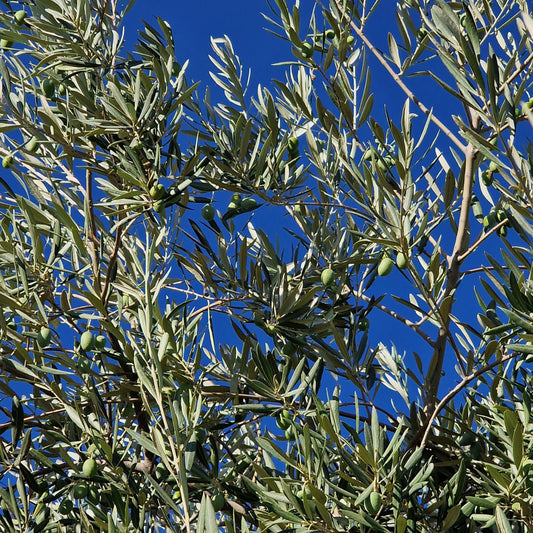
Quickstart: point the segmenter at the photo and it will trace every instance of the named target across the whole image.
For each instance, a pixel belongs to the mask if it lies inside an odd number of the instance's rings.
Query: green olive
[[[209,222],[213,220],[215,216],[215,211],[214,207],[210,204],[207,204],[202,207],[201,214],[203,219]]]
[[[51,330],[47,327],[43,326],[40,330],[37,336],[37,342],[39,346],[44,348],[45,347],[50,343],[51,337]]]
[[[94,344],[96,348],[101,349],[105,347],[106,343],[106,337],[103,335],[99,335],[97,336],[96,336]]]
[[[481,175],[481,179],[484,185],[488,187],[488,186],[492,185],[492,184],[494,180],[494,172],[490,170],[484,170]]]
[[[80,342],[80,346],[83,351],[89,351],[93,349],[95,341],[92,332],[88,331],[86,331],[81,335]]]
[[[297,137],[290,137],[288,140],[288,149],[291,151],[295,150],[298,146],[299,142]]]
[[[384,256],[381,260],[378,266],[378,275],[381,276],[386,276],[390,274],[393,268],[394,264],[391,258],[387,256]]]
[[[65,498],[61,501],[61,502],[58,508],[59,513],[63,515],[67,515],[71,512],[73,508],[73,504],[72,500]]]
[[[332,29],[328,29],[325,33],[325,37],[328,39],[333,39],[335,36],[335,31]]]
[[[241,207],[245,210],[252,210],[256,208],[258,204],[255,198],[245,198],[242,200]]]
[[[27,143],[25,146],[26,150],[30,152],[35,152],[38,147],[38,141],[36,137],[31,137],[31,138]]]
[[[301,53],[302,55],[307,58],[311,58],[313,54],[314,50],[314,46],[311,43],[305,42],[302,44]]]
[[[53,79],[49,77],[43,80],[42,85],[42,90],[44,95],[48,98],[52,98],[54,94],[55,90],[55,83]]]
[[[164,185],[160,183],[155,183],[151,188],[149,192],[150,196],[154,201],[159,200],[165,196],[166,192]]]
[[[73,489],[72,494],[75,499],[83,499],[87,496],[88,492],[88,488],[86,484],[84,483],[78,483]]]
[[[14,19],[16,24],[18,25],[22,25],[27,16],[27,15],[26,11],[22,10],[18,10],[14,15]]]
[[[286,440],[291,441],[295,440],[296,434],[295,430],[293,426],[291,426],[285,430],[285,436]]]
[[[79,357],[77,363],[77,367],[80,373],[83,374],[88,374],[90,371],[92,365],[90,359],[87,357]]]
[[[335,279],[335,272],[330,268],[326,268],[322,271],[321,276],[321,281],[324,286],[327,287],[331,286],[334,283]]]
[[[363,158],[365,161],[369,161],[375,158],[378,154],[377,150],[374,148],[368,148],[365,152],[363,156]]]
[[[173,76],[178,76],[181,71],[181,67],[178,62],[173,62],[172,68],[171,72]]]
[[[164,214],[165,210],[165,203],[164,201],[160,199],[161,200],[156,200],[153,204],[153,208],[155,212],[161,215]]]
[[[10,168],[12,166],[13,162],[14,159],[12,155],[6,155],[2,160],[2,167],[6,169]]]
[[[365,508],[369,514],[376,515],[379,511],[381,507],[382,499],[381,501],[381,496],[377,491],[373,491],[365,501]]]
[[[361,331],[366,331],[368,330],[370,325],[369,320],[365,317],[361,317],[363,318],[360,318],[357,324],[357,328]]]
[[[290,421],[281,416],[278,416],[276,420],[276,425],[282,430],[288,430],[288,429],[290,426]]]
[[[408,265],[408,261],[406,256],[403,252],[399,252],[396,257],[396,264],[399,269],[405,269]]]
[[[354,36],[350,35],[349,35],[346,40],[348,46],[354,45],[353,44],[355,40]]]
[[[495,214],[491,212],[483,218],[483,225],[486,229],[490,228],[494,225],[496,221]]]
[[[489,165],[489,171],[495,173],[499,172],[499,166],[495,161],[491,161]]]
[[[82,466],[82,471],[84,476],[88,478],[92,478],[96,475],[98,470],[96,461],[92,458],[87,458],[84,462]]]
[[[427,29],[425,28],[420,28],[417,33],[417,37],[419,41],[423,41],[425,39],[428,34]]]
[[[232,196],[228,205],[228,210],[237,209],[241,206],[242,200],[242,196],[238,193],[234,193]]]
[[[2,49],[11,48],[12,48],[13,44],[13,41],[6,39],[1,39],[0,42],[0,46]]]
[[[170,474],[164,463],[161,462],[157,464],[154,475],[155,479],[160,482],[167,480]]]

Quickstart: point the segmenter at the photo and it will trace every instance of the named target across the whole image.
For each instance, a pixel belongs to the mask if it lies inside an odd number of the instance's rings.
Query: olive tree
[[[228,37],[213,37],[212,88],[191,82],[168,23],[160,19],[144,26],[133,49],[124,47],[123,19],[131,4],[114,0],[43,0],[21,3],[4,0],[0,20],[0,153],[3,170],[0,176],[0,393],[0,525],[5,532],[254,531],[526,531],[533,527],[533,424],[530,418],[533,290],[530,278],[533,229],[531,126],[533,122],[533,13],[524,0],[400,0],[395,7],[395,28],[381,24],[393,3],[340,0],[310,4],[293,0],[261,4],[272,38],[284,39],[287,51],[270,86],[249,87],[247,71]]]

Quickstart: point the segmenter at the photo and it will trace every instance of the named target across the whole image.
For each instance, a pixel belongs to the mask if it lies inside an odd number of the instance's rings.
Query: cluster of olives
[[[504,220],[508,219],[509,215],[504,209],[498,209],[496,210],[492,209],[483,219],[483,227],[487,230],[493,227],[497,224],[504,221]],[[507,234],[507,225],[505,224],[498,228],[498,233],[501,237],[505,237]]]
[[[302,56],[308,59],[312,57],[315,50],[315,45],[307,41],[306,41],[301,44],[300,52]],[[331,41],[335,39],[336,35],[335,31],[332,29],[327,29],[323,34],[319,34],[315,35],[315,42],[320,42],[325,40],[329,40]],[[350,35],[346,37],[346,44],[350,47],[352,46],[355,40],[354,36]]]
[[[383,277],[387,276],[391,273],[395,263],[394,262],[388,251],[383,254],[383,255],[378,265],[378,275]],[[399,251],[396,256],[396,265],[399,269],[403,269],[407,268],[408,264],[408,258],[403,251]]]
[[[250,197],[243,198],[239,193],[234,193],[231,197],[227,207],[226,213],[223,217],[224,220],[233,216],[251,211],[258,207],[258,203],[254,198]],[[214,206],[210,203],[203,205],[201,212],[201,216],[205,221],[210,222],[215,219],[216,212]]]

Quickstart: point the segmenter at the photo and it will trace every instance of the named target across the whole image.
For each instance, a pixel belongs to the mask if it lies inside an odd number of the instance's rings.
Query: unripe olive
[[[164,463],[161,462],[157,464],[154,475],[156,480],[161,482],[166,480],[169,476],[169,472]]]
[[[152,199],[153,200],[158,200],[164,197],[166,192],[164,185],[160,183],[155,183],[151,188],[149,192]]]
[[[37,342],[39,346],[44,348],[45,347],[50,343],[51,337],[51,330],[47,327],[43,326],[40,330],[37,336]]]
[[[11,48],[13,45],[13,41],[6,39],[1,39],[0,42],[0,46],[2,49]]]
[[[202,207],[201,214],[203,219],[209,222],[213,220],[215,216],[215,211],[214,207],[210,204],[207,204]]]
[[[282,417],[280,415],[276,420],[276,425],[282,430],[287,430],[290,426],[290,422]]]
[[[257,206],[257,201],[253,198],[244,198],[241,203],[241,207],[246,210],[251,210],[256,208]]]
[[[346,41],[349,47],[350,46],[354,43],[355,39],[354,36],[350,35],[349,35],[346,40]]]
[[[476,440],[475,442],[471,444],[470,449],[470,457],[475,460],[479,459],[484,451],[484,447],[482,443]]]
[[[301,53],[304,57],[309,58],[311,58],[313,54],[314,50],[314,46],[310,43],[306,42],[304,42],[301,49]]]
[[[31,137],[31,138],[27,143],[25,147],[29,152],[33,152],[37,149],[38,145],[38,141],[36,137]]]
[[[42,85],[43,94],[48,98],[52,98],[54,94],[55,90],[55,83],[53,79],[49,77],[43,80]]]
[[[90,371],[91,367],[91,363],[90,358],[82,356],[84,357],[79,357],[77,363],[77,367],[80,373],[83,374],[88,374]]]
[[[7,169],[11,167],[13,163],[13,156],[11,155],[6,155],[2,160],[2,167]]]
[[[285,436],[286,440],[291,441],[295,439],[295,431],[293,426],[291,426],[285,430]]]
[[[329,39],[333,39],[335,36],[335,31],[332,29],[328,29],[325,33],[326,38]]]
[[[404,269],[407,267],[408,263],[407,258],[403,252],[399,252],[396,257],[396,264],[399,269]]]
[[[379,511],[381,507],[381,496],[377,491],[373,491],[365,501],[365,508],[369,514],[376,515]]]
[[[375,148],[368,148],[365,152],[363,158],[367,161],[371,160],[376,157],[377,157],[378,154]]]
[[[499,166],[495,161],[491,161],[489,165],[489,171],[495,173],[499,172]]]
[[[483,225],[486,229],[490,228],[494,225],[496,221],[495,216],[493,212],[491,212],[483,218]]]
[[[381,276],[386,276],[390,274],[393,268],[394,264],[391,258],[387,256],[384,256],[381,260],[379,265],[378,266],[378,275]]]
[[[426,37],[428,33],[426,28],[420,28],[417,33],[417,37],[419,41],[421,41]]]
[[[288,140],[288,148],[290,151],[295,150],[298,146],[299,142],[297,137],[290,137]]]
[[[59,513],[63,515],[67,515],[71,512],[73,508],[73,504],[72,500],[65,498],[64,498],[60,504],[58,508]]]
[[[241,206],[242,201],[241,196],[239,193],[234,193],[236,194],[233,194],[228,205],[228,210],[237,209]]]
[[[335,273],[332,269],[328,268],[326,268],[322,271],[321,276],[321,281],[324,286],[327,287],[331,286],[334,282],[335,278]]]
[[[88,478],[92,478],[96,475],[98,470],[96,461],[92,458],[89,458],[84,461],[82,468],[83,475]]]
[[[476,440],[476,436],[472,433],[470,432],[465,432],[458,440],[458,444],[461,446],[471,445]]]
[[[496,214],[497,221],[500,222],[506,219],[508,215],[508,214],[505,210],[501,209],[499,209]]]
[[[18,10],[14,15],[14,19],[16,24],[21,26],[27,16],[27,13],[23,10]]]
[[[101,349],[105,347],[106,343],[106,337],[102,335],[98,335],[97,337],[96,335],[95,341],[94,343],[96,348]]]
[[[298,490],[296,494],[296,495],[299,499],[303,500],[304,498],[308,500],[312,498],[312,493],[310,488],[306,485],[303,488]]]
[[[160,200],[155,201],[153,204],[153,208],[157,213],[161,215],[162,214],[165,212],[165,205],[164,201],[160,199]]]
[[[86,497],[88,492],[88,488],[86,484],[84,483],[78,483],[73,489],[72,494],[75,499],[82,499]]]
[[[361,317],[363,318],[360,318],[357,324],[357,328],[362,331],[366,331],[368,330],[370,325],[369,320],[365,317]]]
[[[481,175],[482,182],[483,182],[486,187],[491,186],[494,180],[494,175],[493,171],[489,170],[484,170]]]
[[[93,349],[94,345],[94,337],[91,331],[86,331],[81,335],[80,342],[80,346],[83,351],[89,351]]]

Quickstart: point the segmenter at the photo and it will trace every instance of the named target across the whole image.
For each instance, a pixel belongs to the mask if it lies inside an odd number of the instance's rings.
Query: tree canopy
[[[533,529],[533,424],[531,414],[533,202],[531,126],[533,122],[533,12],[525,0],[400,0],[395,6],[396,28],[380,28],[378,22],[392,2],[336,0],[309,5],[293,0],[260,3],[272,38],[284,40],[292,60],[280,63],[270,86],[250,87],[246,70],[228,37],[213,36],[211,84],[192,82],[169,24],[160,18],[145,23],[133,48],[124,45],[124,17],[133,3],[116,0],[3,0],[0,15],[0,305],[0,528],[6,532],[329,532],[527,531]]]

